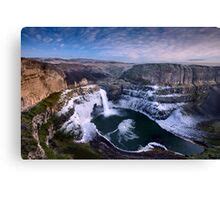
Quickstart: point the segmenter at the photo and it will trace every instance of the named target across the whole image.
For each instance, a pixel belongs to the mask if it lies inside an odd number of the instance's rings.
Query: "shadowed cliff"
[[[174,64],[163,63],[159,64],[145,64],[135,65],[130,69],[125,72],[121,77],[126,80],[139,84],[162,85],[184,85],[193,84],[197,85],[204,84],[216,84],[220,83],[220,67],[213,67],[197,65],[188,65]]]

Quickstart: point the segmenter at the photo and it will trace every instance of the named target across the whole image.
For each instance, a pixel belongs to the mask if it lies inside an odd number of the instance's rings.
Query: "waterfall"
[[[80,133],[81,130],[83,134],[82,139],[76,142],[85,142],[85,143],[92,140],[95,136],[97,132],[97,130],[95,124],[91,122],[92,118],[91,114],[95,105],[99,106],[103,105],[104,111],[104,116],[107,117],[111,115],[117,114],[116,110],[113,109],[109,107],[108,99],[105,90],[100,89],[99,91],[96,91],[92,93],[88,93],[83,95],[73,95],[73,97],[72,98],[67,100],[62,108],[58,113],[58,116],[64,115],[68,113],[70,110],[74,108],[74,112],[66,122],[62,125],[61,130],[66,130],[64,131],[71,134],[75,134],[77,137]],[[66,91],[62,93],[63,102],[66,97],[67,99],[68,92],[72,92],[70,91]],[[88,87],[86,88],[92,88],[90,87],[92,86]]]
[[[109,115],[110,111],[108,103],[108,100],[107,95],[105,90],[101,89],[100,88],[100,92],[103,104],[104,111],[104,115]]]
[[[103,113],[105,117],[109,117],[108,116],[116,114],[116,111],[113,109],[109,108],[109,105],[107,95],[105,90],[101,89],[100,88],[100,93],[102,100],[104,112]]]

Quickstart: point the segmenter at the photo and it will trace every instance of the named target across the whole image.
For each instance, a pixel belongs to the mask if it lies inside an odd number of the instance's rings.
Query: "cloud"
[[[45,37],[44,39],[43,37],[43,42],[47,43],[51,43],[53,40],[53,38],[49,37]]]
[[[65,44],[63,43],[61,44],[60,45],[61,48],[65,46]]]
[[[200,60],[220,60],[220,30],[216,28],[137,28],[123,28],[112,27],[108,28],[104,27],[99,28],[93,27],[87,28],[81,27],[79,28],[28,28],[22,32],[22,48],[27,48],[31,45],[36,46],[40,46],[44,55],[46,55],[50,53],[49,49],[65,47],[65,51],[59,51],[62,55],[67,57],[73,55],[83,55],[87,57],[92,57],[100,59],[118,59],[131,62],[172,62],[187,61],[195,59]]]
[[[60,42],[64,39],[60,38],[57,38],[56,41],[58,42]]]
[[[38,40],[41,40],[42,38],[40,34],[37,34],[36,37]]]

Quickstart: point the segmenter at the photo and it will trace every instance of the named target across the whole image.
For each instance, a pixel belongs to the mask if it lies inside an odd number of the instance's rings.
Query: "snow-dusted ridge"
[[[205,132],[197,129],[197,124],[205,120],[205,119],[199,116],[185,115],[183,109],[184,108],[179,107],[181,108],[176,109],[167,119],[163,120],[156,120],[156,121],[160,127],[166,130],[183,139],[193,142],[194,139],[199,140],[203,137],[201,136],[205,136],[206,134]]]

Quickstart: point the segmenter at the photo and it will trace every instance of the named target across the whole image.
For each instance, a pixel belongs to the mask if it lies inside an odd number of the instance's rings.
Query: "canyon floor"
[[[220,158],[220,67],[216,66],[163,63],[138,64],[109,61],[103,61],[88,59],[61,59],[21,58],[21,155],[23,159],[216,159]]]

